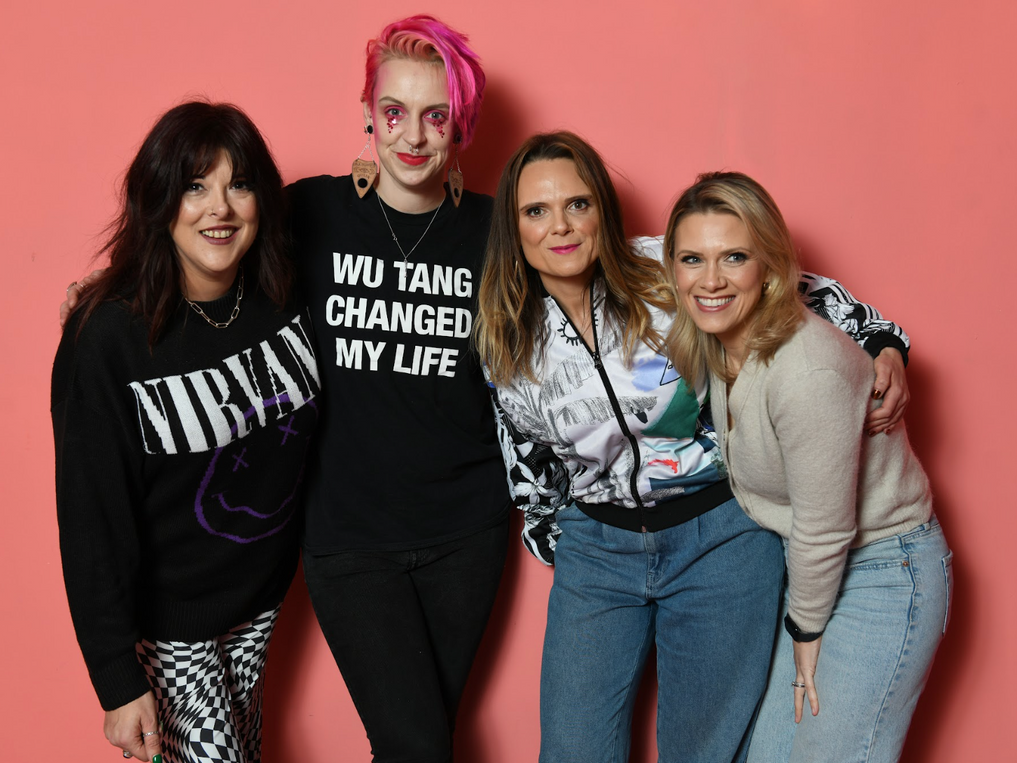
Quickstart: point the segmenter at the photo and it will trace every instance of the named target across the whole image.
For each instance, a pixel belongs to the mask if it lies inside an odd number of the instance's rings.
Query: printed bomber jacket
[[[531,553],[547,565],[553,565],[555,544],[560,532],[554,520],[557,510],[571,503],[612,504],[620,511],[639,509],[698,492],[727,478],[710,417],[706,381],[689,386],[666,358],[641,343],[627,365],[622,356],[621,333],[605,319],[603,291],[595,286],[593,301],[594,348],[587,347],[555,300],[546,295],[547,344],[532,360],[537,384],[519,376],[510,384],[493,390],[501,443],[513,500],[524,512],[523,542]],[[800,287],[806,306],[856,339],[874,358],[885,346],[900,349],[906,361],[909,340],[904,331],[872,307],[859,302],[835,280],[804,273]],[[662,259],[663,238],[636,238],[631,244],[645,256]],[[666,334],[672,315],[650,306],[652,321],[661,335]]]

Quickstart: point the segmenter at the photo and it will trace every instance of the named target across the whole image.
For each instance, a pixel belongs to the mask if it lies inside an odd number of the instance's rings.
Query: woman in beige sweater
[[[934,514],[928,480],[909,445],[903,423],[880,437],[859,435],[871,404],[873,369],[867,355],[842,332],[805,310],[798,297],[798,261],[783,218],[765,189],[741,173],[711,173],[683,193],[671,213],[665,240],[665,255],[680,309],[667,340],[671,357],[685,379],[710,375],[714,423],[735,496],[750,518],[785,538],[787,569],[784,628],[779,630],[771,673],[749,753],[749,761],[896,761],[899,757],[911,717],[948,618],[951,555]],[[802,713],[806,698],[812,714]]]

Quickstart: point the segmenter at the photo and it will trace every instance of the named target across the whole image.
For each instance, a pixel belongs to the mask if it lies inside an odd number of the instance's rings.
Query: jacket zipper
[[[637,489],[638,483],[637,479],[641,458],[636,437],[630,432],[619,405],[616,394],[602,363],[599,347],[599,339],[593,298],[591,294],[590,305],[591,325],[594,341],[594,350],[590,349],[581,333],[558,302],[554,300],[560,311],[565,317],[586,349],[590,354],[607,393],[621,431],[629,443],[634,457],[634,466],[630,476],[630,491],[640,514],[641,526],[641,531],[646,533],[645,520],[645,508]]]

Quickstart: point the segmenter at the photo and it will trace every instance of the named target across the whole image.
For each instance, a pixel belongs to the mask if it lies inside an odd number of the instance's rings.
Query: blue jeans
[[[770,679],[751,743],[749,759],[758,763],[864,761],[868,763],[888,763],[899,759],[910,721],[949,617],[953,559],[936,517],[906,534],[893,536],[851,551],[838,597],[823,636],[815,679],[821,713],[812,717],[807,698],[801,724],[794,724],[792,683],[796,676],[790,636],[781,628],[778,633]]]
[[[724,763],[737,759],[747,741],[754,713],[765,686],[774,628],[779,610],[783,557],[779,538],[752,522],[733,499],[686,523],[654,533],[639,533],[609,526],[589,518],[573,505],[556,515],[562,533],[555,550],[555,574],[549,602],[541,678],[541,763],[624,763],[629,754],[633,705],[647,655],[654,642],[657,648],[658,686],[657,744],[660,762],[685,761]]]

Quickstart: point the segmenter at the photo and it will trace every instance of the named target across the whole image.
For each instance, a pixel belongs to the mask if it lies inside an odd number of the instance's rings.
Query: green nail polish
[[[152,756],[151,763],[163,763],[163,760],[161,754],[157,754]]]

